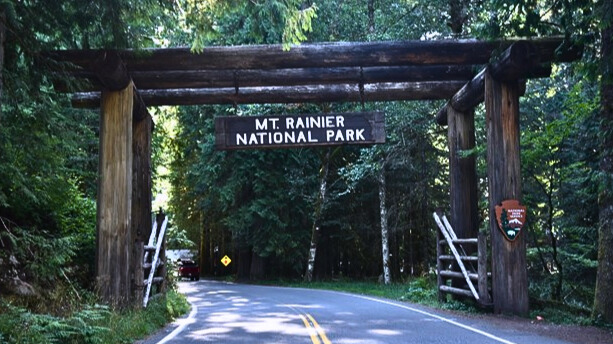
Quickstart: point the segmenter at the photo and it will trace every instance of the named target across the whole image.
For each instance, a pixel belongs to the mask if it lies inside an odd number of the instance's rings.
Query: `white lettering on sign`
[[[325,145],[330,144],[363,143],[373,142],[374,138],[373,119],[366,114],[320,114],[318,115],[276,116],[257,117],[252,119],[245,118],[234,121],[235,126],[226,133],[231,135],[226,137],[232,142],[227,143],[231,147],[284,146],[291,145],[316,144]]]
[[[315,136],[314,138],[311,131],[297,131],[292,132],[276,132],[272,133],[268,132],[252,133],[236,133],[236,145],[240,146],[259,145],[284,144],[293,143],[318,143],[319,141]]]
[[[279,121],[279,118],[264,118],[260,119],[256,118],[255,121],[256,130],[269,130],[268,125],[269,121],[271,125],[271,130],[275,130],[279,129],[278,126],[277,122]]]
[[[336,116],[329,115],[331,116],[309,116],[304,118],[298,117],[286,117],[285,121],[287,130],[302,129],[313,129],[318,128],[323,129],[327,128],[344,127],[344,116],[340,115],[334,115]],[[267,128],[260,129],[256,124],[256,130],[267,130]],[[275,120],[279,120],[276,117]],[[278,129],[277,127],[274,129]]]
[[[346,129],[344,130],[326,130],[326,142],[352,141],[353,142],[366,141],[364,134],[364,129]]]

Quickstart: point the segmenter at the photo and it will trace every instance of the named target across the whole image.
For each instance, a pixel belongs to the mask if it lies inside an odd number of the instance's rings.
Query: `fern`
[[[110,331],[99,323],[104,323],[110,314],[108,308],[100,306],[89,306],[70,317],[64,318],[41,314],[30,313],[24,309],[7,304],[0,304],[0,334],[0,344],[17,343],[21,344],[40,343],[77,344],[102,344],[101,335]]]

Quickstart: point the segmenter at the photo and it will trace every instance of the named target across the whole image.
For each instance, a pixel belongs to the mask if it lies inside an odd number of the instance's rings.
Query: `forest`
[[[562,37],[566,45],[581,44],[583,57],[572,63],[555,63],[549,78],[530,79],[520,100],[522,203],[527,207],[527,222],[521,234],[526,236],[530,303],[546,303],[579,310],[597,321],[613,322],[613,290],[613,221],[613,53],[611,49],[612,1],[504,0],[230,0],[134,0],[88,1],[0,0],[1,111],[0,116],[0,297],[36,312],[64,315],[85,301],[82,295],[94,295],[99,111],[71,107],[70,95],[55,91],[57,63],[44,52],[61,49],[189,47],[196,53],[209,46],[283,44],[287,50],[300,43],[467,39],[489,40],[519,38]],[[431,214],[436,210],[449,211],[449,153],[446,128],[434,122],[443,101],[398,101],[301,104],[276,104],[149,107],[155,122],[153,137],[154,209],[162,207],[170,216],[169,248],[197,250],[203,275],[247,281],[277,280],[378,281],[382,283],[402,283],[434,274],[436,265],[436,227]],[[229,151],[215,150],[215,117],[339,113],[376,110],[385,113],[386,143],[377,145]],[[479,231],[488,233],[486,132],[484,106],[475,109],[476,147],[460,154],[476,157],[479,185]],[[386,227],[389,264],[382,264],[382,226]],[[234,261],[226,268],[219,261],[226,254]],[[0,309],[10,307],[0,301]]]

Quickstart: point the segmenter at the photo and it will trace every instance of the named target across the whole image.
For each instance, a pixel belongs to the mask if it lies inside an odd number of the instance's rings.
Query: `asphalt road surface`
[[[256,343],[275,344],[392,344],[396,343],[461,344],[515,343],[564,344],[565,342],[512,329],[498,328],[482,319],[463,318],[457,315],[451,315],[411,304],[351,294],[328,291],[258,286],[208,281],[180,282],[180,290],[185,293],[193,307],[190,315],[178,320],[156,335],[138,343],[151,344],[239,343],[244,344]]]

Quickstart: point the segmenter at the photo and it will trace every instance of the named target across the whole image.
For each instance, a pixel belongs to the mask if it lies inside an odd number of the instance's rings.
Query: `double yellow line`
[[[327,337],[324,330],[320,327],[316,320],[309,314],[305,313],[306,314],[299,314],[299,315],[303,322],[305,326],[309,332],[313,344],[331,344],[330,340]]]

